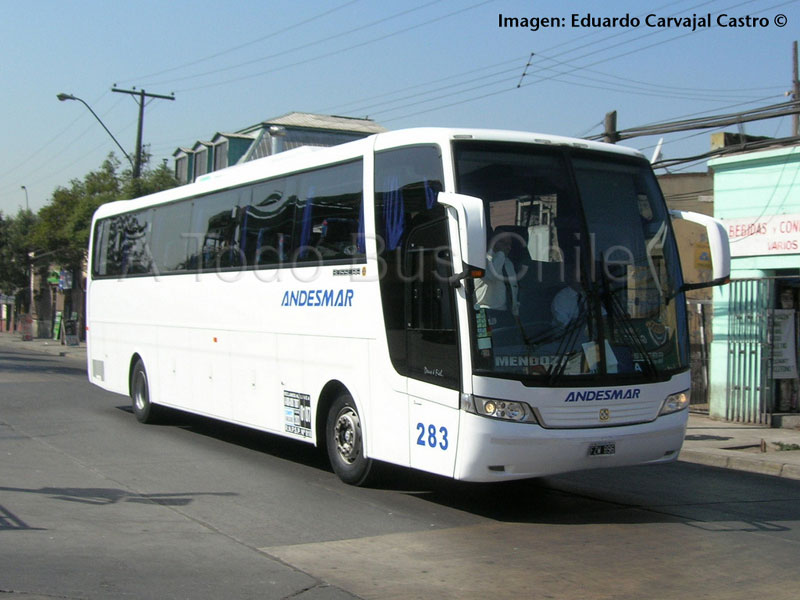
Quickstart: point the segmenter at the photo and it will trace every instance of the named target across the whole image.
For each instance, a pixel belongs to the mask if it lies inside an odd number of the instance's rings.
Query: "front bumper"
[[[661,417],[652,422],[623,426],[574,429],[546,429],[536,425],[504,422],[472,414],[462,411],[458,450],[454,478],[467,481],[484,482],[531,478],[578,470],[670,462],[676,460],[682,445],[688,420],[688,409]],[[590,455],[591,446],[614,444],[614,454]]]

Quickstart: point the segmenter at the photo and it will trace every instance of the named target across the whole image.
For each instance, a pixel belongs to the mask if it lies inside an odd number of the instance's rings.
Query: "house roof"
[[[209,141],[197,141],[192,147],[192,152],[197,152],[200,148],[202,146],[209,148],[213,146],[213,144]]]
[[[276,125],[324,130],[343,131],[370,134],[383,132],[387,130],[373,121],[368,119],[329,115],[323,115],[299,112],[291,112],[279,117],[267,120],[253,127],[245,129],[241,133],[265,126]]]
[[[256,133],[250,133],[246,134],[240,133],[236,133],[218,132],[212,137],[211,142],[213,143],[222,138],[230,138],[243,139],[251,141],[256,137]]]

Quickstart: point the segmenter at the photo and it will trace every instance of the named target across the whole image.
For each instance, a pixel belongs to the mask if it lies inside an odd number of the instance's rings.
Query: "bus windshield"
[[[639,158],[563,147],[464,141],[454,144],[458,192],[484,199],[488,235],[487,274],[469,283],[473,367],[476,374],[516,378],[534,385],[566,385],[567,380],[604,378],[659,381],[688,368],[687,338],[678,254],[665,205],[649,163]]]

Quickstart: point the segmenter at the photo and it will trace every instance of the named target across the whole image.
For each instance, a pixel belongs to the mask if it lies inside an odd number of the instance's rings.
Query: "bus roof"
[[[202,176],[192,183],[138,198],[107,203],[96,209],[95,218],[141,209],[152,205],[165,204],[187,197],[201,195],[268,178],[356,158],[374,149],[378,151],[401,146],[425,144],[438,144],[444,146],[455,140],[467,140],[500,141],[541,145],[566,146],[644,158],[637,150],[621,146],[576,138],[529,132],[508,130],[465,128],[444,128],[430,127],[404,129],[378,133],[365,138],[330,147],[316,147],[306,146],[215,171]]]

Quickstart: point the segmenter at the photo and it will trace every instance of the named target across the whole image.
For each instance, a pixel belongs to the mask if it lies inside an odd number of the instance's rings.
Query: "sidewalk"
[[[35,338],[30,341],[23,341],[19,333],[13,332],[0,331],[0,351],[5,349],[24,350],[29,350],[48,354],[56,356],[79,358],[85,360],[86,352],[86,343],[82,342],[77,346],[71,346],[63,345],[57,340],[42,338]]]
[[[773,428],[763,425],[755,425],[714,420],[701,414],[691,413],[684,444],[678,460],[709,466],[783,477],[800,480],[800,429]],[[79,346],[65,346],[54,340],[40,339],[24,342],[18,334],[0,332],[0,350],[29,350],[57,356],[85,360],[86,344],[82,341]]]
[[[800,479],[800,430],[714,420],[704,415],[690,414],[685,440],[679,460],[704,465],[796,479]]]

